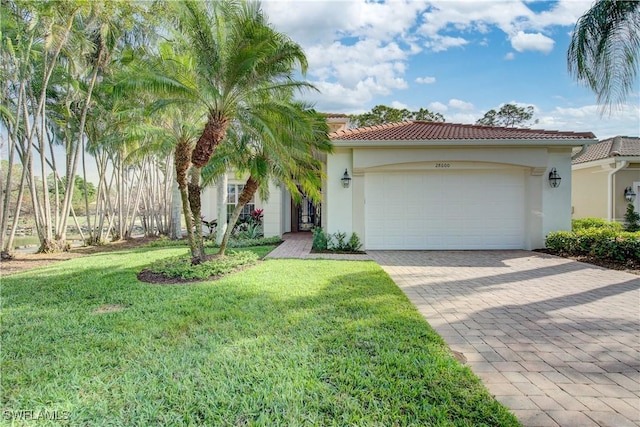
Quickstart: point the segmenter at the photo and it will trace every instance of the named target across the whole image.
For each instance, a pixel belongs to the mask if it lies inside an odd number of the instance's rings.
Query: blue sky
[[[368,2],[361,0],[336,1],[330,0],[266,0],[262,5],[271,23],[303,46],[309,61],[307,79],[316,85],[321,93],[305,95],[320,111],[336,113],[362,113],[379,104],[416,110],[422,107],[442,113],[449,122],[473,123],[487,111],[504,103],[514,103],[534,106],[538,123],[532,127],[556,130],[593,131],[600,140],[617,135],[640,136],[640,99],[637,85],[625,104],[611,114],[601,115],[592,91],[574,82],[567,72],[566,53],[574,23],[591,6],[591,1],[575,0],[545,1],[493,0],[386,1]]]

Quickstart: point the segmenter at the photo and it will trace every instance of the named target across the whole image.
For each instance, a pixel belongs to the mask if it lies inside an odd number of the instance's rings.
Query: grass
[[[491,397],[471,371],[451,357],[440,337],[432,330],[393,282],[375,263],[320,260],[268,260],[242,272],[217,280],[185,286],[156,286],[137,281],[136,274],[157,259],[184,254],[184,248],[147,248],[82,257],[2,279],[2,410],[7,411],[29,410],[68,413],[68,425],[254,425],[389,426],[393,425],[518,426],[516,419]]]

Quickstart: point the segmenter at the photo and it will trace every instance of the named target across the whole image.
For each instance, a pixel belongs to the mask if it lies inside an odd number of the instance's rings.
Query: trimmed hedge
[[[594,228],[603,229],[607,229],[615,231],[623,231],[623,225],[618,222],[608,221],[601,218],[582,218],[572,220],[572,230],[575,231],[586,229]]]
[[[589,228],[579,228],[571,232],[565,231],[553,232],[548,235],[545,243],[547,248],[554,251],[558,254],[572,256],[593,256],[604,259],[608,259],[622,261],[634,259],[640,261],[640,232],[631,232],[617,231],[608,227],[598,228],[593,227]]]

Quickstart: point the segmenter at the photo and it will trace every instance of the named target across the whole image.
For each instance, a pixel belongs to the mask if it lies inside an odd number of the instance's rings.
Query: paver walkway
[[[468,364],[497,399],[511,409],[525,426],[640,426],[640,277],[548,255],[524,251],[373,251],[368,254],[382,266],[452,349],[465,354]]]
[[[342,254],[320,253],[311,253],[313,240],[311,232],[302,232],[300,233],[286,233],[283,237],[284,242],[267,255],[266,258],[319,258],[345,260],[370,260],[371,258],[365,254]]]
[[[342,259],[372,259],[382,266],[452,349],[465,355],[468,365],[482,380],[492,394],[515,413],[525,426],[616,426],[640,426],[640,277],[565,259],[527,251],[370,251],[367,256],[338,256]],[[285,242],[269,255],[273,258],[336,258],[336,255],[310,254],[311,236],[303,233],[286,235]]]

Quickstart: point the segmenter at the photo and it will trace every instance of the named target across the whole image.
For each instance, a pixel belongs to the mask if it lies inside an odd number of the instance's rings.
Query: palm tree
[[[251,117],[239,118],[231,125],[228,134],[229,143],[215,153],[203,176],[205,185],[215,179],[217,173],[225,173],[222,167],[216,171],[213,165],[232,164],[239,173],[248,174],[248,178],[239,196],[220,246],[219,257],[224,255],[232,231],[244,207],[258,192],[263,200],[267,200],[269,196],[269,182],[274,182],[287,188],[295,202],[300,202],[304,194],[316,203],[322,199],[320,190],[323,177],[323,157],[333,149],[332,145],[328,137],[328,127],[325,117],[310,109],[308,105],[291,101],[285,98],[275,109],[273,101],[262,105],[257,105]]]
[[[225,138],[229,125],[236,120],[242,120],[245,132],[250,133],[251,124],[265,126],[273,133],[278,124],[260,122],[255,112],[272,102],[275,109],[283,98],[290,99],[295,91],[313,87],[307,82],[296,80],[294,74],[298,67],[303,74],[307,67],[306,57],[301,47],[286,36],[270,28],[258,2],[247,2],[186,1],[174,4],[177,33],[173,45],[190,56],[191,61],[167,73],[165,68],[158,68],[156,73],[140,74],[137,79],[126,82],[126,88],[148,90],[172,95],[161,101],[165,103],[178,102],[204,107],[206,112],[205,125],[189,156],[185,155],[178,171],[179,186],[186,184],[179,179],[188,177],[187,189],[191,215],[194,220],[196,245],[191,245],[193,262],[198,263],[204,259],[201,218],[201,172],[218,146]]]
[[[596,94],[598,102],[605,110],[624,102],[629,93],[637,83],[638,63],[640,52],[640,0],[598,0],[576,23],[567,55],[569,72],[580,82],[590,87]]]

